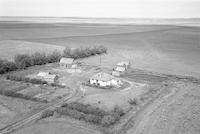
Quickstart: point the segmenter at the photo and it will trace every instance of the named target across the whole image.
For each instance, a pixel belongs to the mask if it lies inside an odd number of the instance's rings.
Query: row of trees
[[[86,47],[79,47],[81,48],[72,49],[68,47],[66,47],[63,53],[63,55],[64,57],[77,59],[80,58],[84,58],[96,55],[101,55],[99,54],[107,53],[107,48],[103,46],[99,45],[101,46]]]
[[[55,51],[49,54],[41,53],[37,52],[31,55],[27,54],[19,54],[14,57],[14,62],[6,60],[0,60],[0,74],[3,74],[8,72],[13,71],[24,69],[26,69],[28,67],[36,65],[43,65],[47,63],[51,63],[58,62],[62,56],[61,52]]]
[[[18,69],[24,69],[31,66],[38,65],[45,65],[43,64],[58,62],[62,56],[63,55],[59,52],[57,51],[53,51],[55,52],[46,55],[45,53],[41,53],[37,52],[31,55],[25,54],[19,54],[15,56],[14,61]]]
[[[74,49],[73,49],[66,47],[63,52],[63,53],[57,51],[51,52],[53,53],[48,54],[37,52],[33,54],[29,55],[30,54],[19,54],[14,57],[14,62],[9,61],[5,60],[0,60],[0,74],[3,74],[12,71],[18,70],[25,69],[28,67],[36,65],[44,65],[44,64],[57,62],[62,58],[60,57],[75,58],[73,59],[83,58],[95,55],[104,54],[102,53],[107,53],[107,49],[103,46],[95,46],[91,47],[82,47]]]
[[[84,121],[99,125],[106,127],[108,127],[116,123],[120,118],[120,117],[124,115],[124,111],[120,108],[117,106],[111,111],[107,112],[103,110],[96,107],[90,105],[86,105],[81,103],[73,102],[75,103],[66,104],[56,110],[56,112],[60,113],[60,114],[69,116],[79,120],[84,120]]]

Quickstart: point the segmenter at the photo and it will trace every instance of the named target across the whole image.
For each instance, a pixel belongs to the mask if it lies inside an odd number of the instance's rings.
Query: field
[[[108,54],[100,55],[78,60],[83,64],[80,68],[80,72],[71,73],[65,69],[61,69],[57,63],[31,67],[25,70],[13,72],[10,74],[17,74],[23,76],[34,76],[41,71],[49,71],[59,75],[59,82],[66,84],[66,90],[45,86],[24,83],[5,80],[5,74],[0,77],[0,88],[14,91],[31,96],[36,96],[39,94],[45,94],[42,98],[55,101],[57,97],[75,91],[76,95],[70,102],[76,101],[96,106],[105,110],[111,110],[117,105],[124,109],[126,113],[118,123],[108,130],[111,131],[116,129],[118,134],[122,134],[126,133],[131,134],[157,134],[161,133],[166,134],[184,134],[188,133],[193,134],[200,134],[200,108],[199,104],[200,88],[199,84],[200,72],[200,27],[194,26],[188,26],[176,23],[176,25],[156,25],[148,24],[144,25],[114,24],[70,23],[44,23],[12,22],[2,21],[0,24],[0,57],[4,59],[12,60],[15,55],[19,53],[31,53],[38,51],[47,53],[56,49],[62,51],[66,46],[73,47],[103,45],[108,48]],[[66,132],[73,133],[86,134],[103,132],[99,126],[93,125],[67,117],[55,117],[37,122],[14,132],[18,134],[30,132],[34,134],[41,133],[56,133],[61,134]],[[85,93],[80,92],[81,84],[87,81],[90,77],[98,72],[102,71],[110,73],[118,61],[127,60],[131,62],[132,68],[119,78],[128,83],[124,88],[107,90],[93,87],[84,87]],[[28,115],[41,107],[44,103],[15,98],[7,97],[0,94],[0,109],[1,128],[14,121],[21,119],[22,115]],[[131,99],[138,99],[137,103],[130,104]],[[51,92],[48,96],[44,93]],[[70,124],[73,120],[76,124]]]

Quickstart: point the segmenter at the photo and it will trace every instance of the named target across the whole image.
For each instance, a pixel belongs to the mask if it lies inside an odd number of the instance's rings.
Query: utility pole
[[[101,53],[100,55],[100,67],[101,65]]]

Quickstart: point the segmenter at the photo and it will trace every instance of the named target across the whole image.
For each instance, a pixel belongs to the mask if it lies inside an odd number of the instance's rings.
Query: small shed
[[[91,85],[95,85],[101,87],[107,87],[116,86],[120,86],[122,83],[123,82],[119,79],[118,79],[111,75],[103,72],[99,72],[101,73],[98,73],[91,77],[89,81]]]
[[[74,62],[74,59],[72,58],[64,58],[64,57],[60,59],[60,64],[62,67],[71,68]]]
[[[49,72],[39,72],[37,75],[38,78],[46,81],[49,83],[55,83],[58,79],[58,75],[54,74],[52,74]]]
[[[115,76],[120,76],[120,72],[116,71],[112,71],[112,75]]]
[[[114,69],[119,72],[124,72],[126,69],[126,67],[122,66],[118,66]]]
[[[124,67],[127,69],[130,65],[130,62],[128,61],[124,61],[117,63],[117,66]]]
[[[57,82],[58,78],[58,76],[54,74],[49,74],[51,75],[47,75],[42,78],[49,83],[53,83]]]

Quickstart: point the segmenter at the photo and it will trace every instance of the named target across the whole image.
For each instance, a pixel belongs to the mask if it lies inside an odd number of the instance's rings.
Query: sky
[[[193,18],[200,17],[200,0],[0,0],[0,16],[32,16],[67,17],[103,17],[124,18]]]

